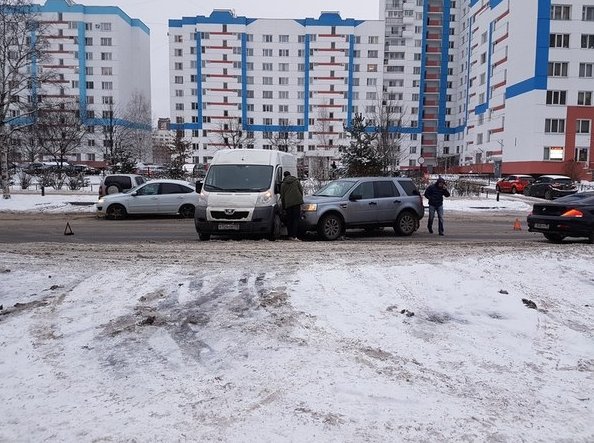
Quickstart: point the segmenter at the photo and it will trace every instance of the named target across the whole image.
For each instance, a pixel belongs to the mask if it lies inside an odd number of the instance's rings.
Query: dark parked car
[[[557,199],[555,202],[534,204],[533,211],[527,218],[530,233],[531,232],[539,232],[544,234],[545,238],[553,242],[560,242],[567,237],[587,237],[590,243],[594,243],[594,191],[588,191],[567,196]]]
[[[524,195],[544,198],[548,200],[573,194],[577,192],[577,189],[570,177],[558,175],[543,175],[524,188]]]
[[[302,230],[309,231],[317,231],[320,237],[326,240],[334,240],[340,237],[347,228],[362,228],[370,230],[375,228],[388,226],[393,227],[397,235],[411,235],[419,228],[419,220],[424,216],[424,209],[421,195],[410,178],[396,177],[368,177],[366,178],[348,178],[336,180],[329,183],[312,195],[305,197],[302,207]]]
[[[534,181],[533,177],[529,175],[523,175],[518,174],[514,175],[510,175],[498,181],[496,185],[496,192],[508,192],[514,194],[523,192],[526,186]]]

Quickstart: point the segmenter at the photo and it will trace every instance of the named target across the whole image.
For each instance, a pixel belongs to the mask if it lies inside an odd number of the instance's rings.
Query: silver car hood
[[[304,197],[304,202],[305,204],[312,203],[320,204],[329,203],[334,203],[344,201],[346,200],[346,197],[331,197],[319,196],[312,195]]]

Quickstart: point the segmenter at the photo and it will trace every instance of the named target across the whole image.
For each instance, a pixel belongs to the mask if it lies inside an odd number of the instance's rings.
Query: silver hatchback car
[[[302,207],[301,231],[317,231],[320,237],[326,240],[334,240],[342,236],[347,228],[354,228],[373,229],[379,227],[392,226],[398,235],[412,235],[419,227],[419,222],[424,214],[424,210],[422,198],[411,178],[395,177],[366,177],[362,178],[346,178],[332,181],[310,196],[305,197]]]

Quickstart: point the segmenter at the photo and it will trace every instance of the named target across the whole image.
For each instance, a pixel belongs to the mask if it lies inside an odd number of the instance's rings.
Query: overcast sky
[[[213,9],[234,9],[237,15],[255,18],[295,18],[318,17],[321,11],[338,11],[343,18],[372,19],[379,19],[379,0],[296,0],[193,0],[80,0],[76,2],[86,5],[117,6],[131,17],[140,19],[151,29],[151,73],[153,118],[169,117],[168,52],[168,20],[180,18],[184,16],[210,15]]]

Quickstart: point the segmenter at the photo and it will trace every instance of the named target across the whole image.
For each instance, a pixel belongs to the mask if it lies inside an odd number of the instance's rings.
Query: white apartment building
[[[236,16],[230,11],[214,11],[209,17],[199,16],[170,21],[171,115],[174,129],[183,130],[191,137],[197,159],[206,163],[216,150],[235,145],[230,129],[241,129],[245,145],[273,149],[279,145],[274,134],[297,134],[291,149],[309,159],[323,158],[322,166],[341,155],[336,147],[349,143],[342,132],[356,111],[373,120],[381,107],[391,112],[389,130],[401,145],[400,168],[421,168],[497,173],[567,173],[577,159],[585,177],[594,169],[594,141],[592,137],[594,73],[594,0],[380,0],[380,21],[343,20],[337,13],[324,13],[317,19],[291,20],[250,19]]]
[[[404,108],[411,110],[410,166],[414,165],[414,155],[420,151],[427,165],[437,165],[442,170],[457,164],[460,171],[544,174],[549,173],[569,173],[575,159],[585,178],[590,178],[594,167],[592,131],[594,112],[592,101],[594,58],[594,1],[584,0],[382,0],[380,10],[386,25],[386,62],[384,83],[387,91],[402,99]]]
[[[348,144],[343,125],[348,125],[355,113],[372,114],[378,105],[381,93],[384,39],[383,22],[342,19],[338,13],[326,12],[319,17],[300,20],[251,19],[237,16],[229,10],[216,10],[209,16],[186,17],[169,21],[171,105],[172,130],[183,130],[193,146],[195,159],[206,164],[218,149],[238,146],[271,149],[285,149],[305,159],[305,164],[310,170],[318,168],[327,169],[330,162],[340,158],[339,146]]]
[[[124,110],[134,95],[142,95],[150,106],[150,61],[149,28],[139,20],[131,18],[116,6],[86,6],[67,0],[47,0],[44,5],[39,5],[37,11],[41,20],[51,25],[49,38],[50,46],[47,50],[51,55],[51,60],[40,66],[33,65],[33,72],[50,68],[57,73],[57,79],[50,84],[42,84],[42,90],[33,92],[41,96],[40,100],[60,100],[77,103],[81,119],[87,127],[88,133],[81,148],[70,155],[68,160],[79,161],[102,161],[107,147],[102,128],[113,123],[127,125],[137,123],[124,120]]]

